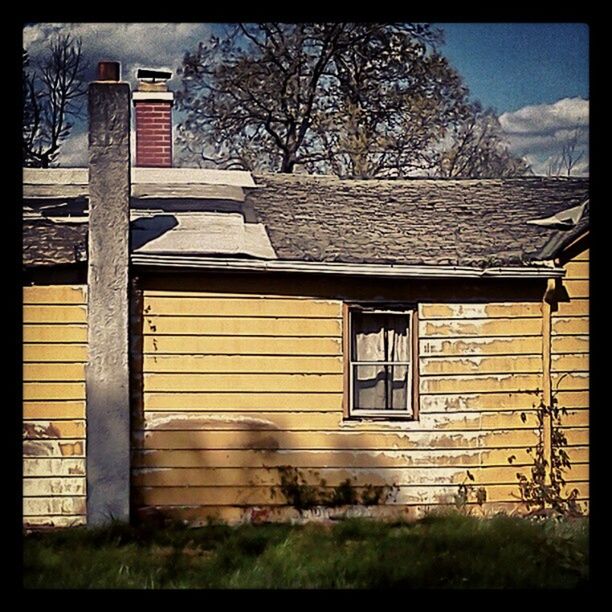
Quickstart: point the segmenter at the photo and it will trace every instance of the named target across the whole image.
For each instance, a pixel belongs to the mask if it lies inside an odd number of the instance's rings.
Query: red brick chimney
[[[171,76],[171,72],[143,69],[139,69],[137,73],[138,87],[132,96],[135,109],[136,141],[136,167],[172,167],[172,109],[174,94],[168,90],[167,81]]]

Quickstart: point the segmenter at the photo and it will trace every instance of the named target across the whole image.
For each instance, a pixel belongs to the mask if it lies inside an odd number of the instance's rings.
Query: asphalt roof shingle
[[[531,220],[545,218],[565,209],[582,204],[588,198],[589,180],[581,178],[462,179],[458,180],[423,179],[395,180],[341,180],[335,177],[292,174],[254,174],[256,188],[246,190],[245,209],[255,222],[265,224],[272,245],[278,258],[286,260],[381,264],[493,266],[519,265],[541,259],[543,249],[561,230],[526,224]],[[23,263],[28,266],[70,263],[81,260],[87,233],[87,223],[70,224],[38,219],[24,220]],[[579,223],[579,229],[588,227],[588,217],[583,217]],[[175,204],[183,199],[178,195],[165,200]]]

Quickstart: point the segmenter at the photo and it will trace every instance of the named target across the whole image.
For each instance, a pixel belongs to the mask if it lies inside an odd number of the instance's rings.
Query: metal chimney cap
[[[115,61],[108,61],[104,60],[99,62],[97,68],[97,81],[120,81],[120,63]]]
[[[153,83],[157,80],[169,80],[172,76],[172,72],[152,69],[141,68],[137,70],[137,79],[152,79]]]

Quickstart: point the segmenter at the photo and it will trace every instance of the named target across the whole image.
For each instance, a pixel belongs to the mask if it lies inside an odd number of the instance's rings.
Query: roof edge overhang
[[[257,272],[288,272],[364,276],[376,276],[431,279],[438,278],[491,278],[524,279],[562,278],[565,274],[565,270],[555,266],[553,262],[545,261],[539,266],[491,267],[482,268],[467,266],[380,264],[345,263],[335,262],[319,262],[284,260],[266,260],[231,258],[207,258],[185,255],[141,254],[134,252],[131,256],[131,263],[137,266],[149,266],[153,267],[203,269],[216,271]]]

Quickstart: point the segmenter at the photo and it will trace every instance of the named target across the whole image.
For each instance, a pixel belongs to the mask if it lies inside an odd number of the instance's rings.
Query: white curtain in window
[[[386,362],[408,362],[410,358],[409,335],[409,315],[369,313],[355,313],[353,319],[353,362],[373,361]],[[354,407],[358,409],[383,410],[405,410],[407,405],[408,377],[408,365],[382,365],[354,365]]]

